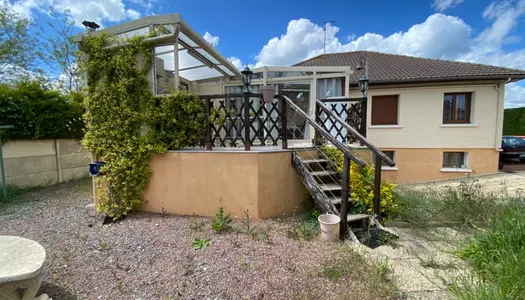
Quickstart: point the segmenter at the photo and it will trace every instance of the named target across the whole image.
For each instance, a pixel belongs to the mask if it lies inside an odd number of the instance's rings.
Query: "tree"
[[[35,44],[35,39],[30,35],[29,31],[30,21],[20,17],[17,13],[13,11],[9,3],[5,1],[0,6],[0,81],[4,82],[13,80],[21,75],[27,75],[33,68],[36,55]]]
[[[49,9],[49,20],[46,28],[39,26],[39,35],[41,39],[41,47],[40,56],[44,63],[52,70],[59,70],[62,72],[55,79],[58,84],[60,89],[65,91],[70,94],[81,91],[83,83],[78,63],[78,47],[73,38],[75,31],[75,22],[69,11],[58,13],[51,7]]]

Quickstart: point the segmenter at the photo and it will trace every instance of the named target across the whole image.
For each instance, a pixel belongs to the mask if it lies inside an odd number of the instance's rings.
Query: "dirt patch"
[[[41,290],[55,299],[318,299],[389,299],[395,291],[392,285],[379,279],[375,266],[370,266],[357,254],[340,245],[328,244],[316,238],[306,241],[288,238],[285,230],[298,221],[298,217],[290,217],[285,220],[254,221],[251,225],[264,229],[265,234],[263,238],[240,233],[243,222],[233,221],[235,230],[224,234],[214,234],[210,229],[211,219],[143,213],[132,214],[117,224],[101,225],[101,218],[89,217],[85,212],[85,205],[91,202],[90,181],[82,181],[53,187],[26,195],[26,201],[1,208],[9,210],[9,214],[0,216],[0,235],[16,235],[39,241],[47,250],[46,270]],[[211,243],[206,249],[195,250],[192,245],[195,238],[210,239]],[[326,275],[326,270],[338,269],[336,278]],[[345,266],[345,261],[352,261],[353,266]],[[339,257],[346,257],[343,261],[333,259]]]

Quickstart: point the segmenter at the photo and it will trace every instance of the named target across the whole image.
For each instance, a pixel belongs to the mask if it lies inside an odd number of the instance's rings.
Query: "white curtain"
[[[317,84],[317,99],[325,99],[333,97],[343,97],[343,82],[344,78],[328,78],[326,79],[318,79]],[[330,134],[335,137],[341,142],[345,142],[344,137],[346,137],[347,133],[346,129],[340,127],[343,127],[336,123],[336,127],[340,129],[341,135],[336,134],[339,132],[335,128],[331,130]],[[324,103],[332,110],[332,104],[335,104],[335,109],[341,112],[343,103],[341,102],[335,102],[331,103],[329,101]],[[332,122],[326,119],[325,124],[328,129],[332,128]],[[348,117],[345,111],[339,116],[344,120]]]

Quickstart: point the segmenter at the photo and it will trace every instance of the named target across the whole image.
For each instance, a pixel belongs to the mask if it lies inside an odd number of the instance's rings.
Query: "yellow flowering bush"
[[[351,196],[353,200],[351,210],[355,213],[368,211],[369,212],[373,212],[373,207],[374,191],[373,193],[375,175],[374,174],[374,165],[362,167],[351,161],[350,170],[350,186]],[[397,185],[386,180],[382,180],[380,192],[381,212],[386,215],[387,215],[394,211],[397,207],[395,192]],[[324,145],[320,149],[327,158],[335,163],[338,172],[343,172],[343,164],[344,154],[336,148]]]

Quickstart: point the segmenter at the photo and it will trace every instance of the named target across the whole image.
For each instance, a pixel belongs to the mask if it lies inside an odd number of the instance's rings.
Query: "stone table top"
[[[13,236],[0,236],[0,284],[32,278],[37,276],[40,272],[43,266],[46,256],[45,250],[38,242],[24,238]]]

